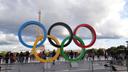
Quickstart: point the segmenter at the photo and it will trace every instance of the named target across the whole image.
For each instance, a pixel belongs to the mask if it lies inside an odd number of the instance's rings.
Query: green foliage
[[[105,51],[105,49],[101,48],[99,48],[96,53],[96,55],[103,56]]]
[[[1,51],[0,54],[1,56],[5,57],[5,56],[7,52],[5,51]]]
[[[119,45],[121,46],[113,47],[112,47],[106,50],[109,54],[114,55],[118,55],[124,53],[125,53],[125,51],[126,47],[123,45]]]

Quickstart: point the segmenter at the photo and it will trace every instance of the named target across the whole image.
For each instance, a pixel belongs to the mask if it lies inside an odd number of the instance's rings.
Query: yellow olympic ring
[[[40,37],[37,37],[35,41],[32,49],[32,53],[33,53],[36,59],[37,60],[41,62],[52,62],[58,58],[60,54],[60,48],[57,48],[57,50],[55,56],[51,58],[45,59],[42,58],[38,56],[37,52],[36,51],[36,47],[38,42],[43,39],[43,36],[38,36]],[[53,36],[51,35],[49,36],[48,34],[48,37],[54,40],[57,45],[60,45],[59,41],[57,40],[58,39]]]

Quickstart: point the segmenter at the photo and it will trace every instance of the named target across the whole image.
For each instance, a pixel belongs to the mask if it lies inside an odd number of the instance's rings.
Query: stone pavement
[[[92,66],[92,62],[88,61],[82,61],[75,63],[64,62],[56,61],[55,65],[54,65],[51,63],[39,63],[39,62],[24,64],[12,64],[6,65],[4,64],[0,65],[2,67],[0,72],[92,72],[92,67],[93,69],[93,72],[111,72],[104,68],[105,61],[97,61],[93,62],[93,67]],[[126,72],[124,71],[117,71],[120,72]],[[122,69],[123,67],[122,68],[118,66],[115,67],[118,67]]]

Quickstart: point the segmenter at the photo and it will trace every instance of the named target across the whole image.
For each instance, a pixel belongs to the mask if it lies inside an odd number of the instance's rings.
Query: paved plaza
[[[104,67],[104,64],[108,62],[107,61],[103,61],[104,60],[100,61],[94,61],[92,66],[92,62],[90,61],[82,61],[75,63],[66,62],[62,61],[56,61],[54,66],[52,63],[41,63],[37,62],[22,64],[11,64],[5,65],[7,64],[1,64],[0,67],[1,65],[1,70],[0,72],[111,72],[109,66],[108,68]],[[119,66],[115,66],[119,71],[117,72],[126,72],[126,67]]]

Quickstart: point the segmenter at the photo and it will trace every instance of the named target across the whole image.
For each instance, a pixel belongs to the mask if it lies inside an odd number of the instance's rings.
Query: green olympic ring
[[[71,37],[69,36],[68,36],[62,41],[60,51],[61,55],[65,58],[65,60],[72,62],[74,62],[78,61],[83,60],[84,57],[86,53],[86,49],[84,48],[82,48],[82,52],[81,50],[80,55],[75,58],[73,58],[73,59],[69,57],[70,56],[66,54],[63,49],[64,49],[64,43]],[[78,36],[73,36],[73,38],[77,39],[83,46],[84,44],[83,40],[79,37]]]

